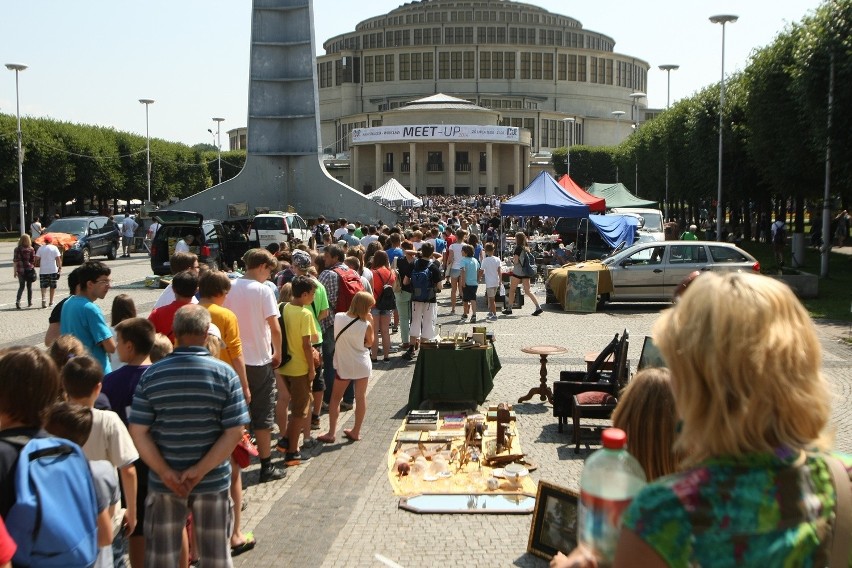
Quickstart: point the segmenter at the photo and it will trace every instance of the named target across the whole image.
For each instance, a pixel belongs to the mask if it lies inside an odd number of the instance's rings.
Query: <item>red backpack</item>
[[[336,268],[332,270],[340,277],[337,300],[335,308],[336,313],[348,311],[354,296],[359,292],[365,290],[359,275],[355,270],[350,269],[346,270],[342,268]]]

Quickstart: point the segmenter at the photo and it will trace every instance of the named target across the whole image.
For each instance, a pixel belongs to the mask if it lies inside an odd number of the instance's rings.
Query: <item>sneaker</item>
[[[468,321],[468,317],[467,314],[463,314],[460,319],[460,323],[465,323]]]
[[[310,460],[308,456],[304,455],[299,452],[285,454],[284,463],[288,467],[298,466]]]
[[[283,469],[271,465],[267,468],[261,467],[260,474],[260,482],[263,483],[270,481],[279,480],[285,478],[287,472]]]
[[[485,319],[486,322],[491,322],[496,321],[497,318],[496,315],[492,314],[488,314]]]
[[[320,419],[318,415],[312,415],[311,422],[311,430],[319,430],[320,428]]]
[[[403,355],[404,358],[408,360],[413,360],[415,355],[415,352],[413,348],[409,348]]]
[[[329,406],[327,402],[325,401],[323,401],[321,405],[321,410],[326,412],[329,410]]]
[[[343,411],[349,411],[353,409],[354,407],[353,403],[349,403],[344,401],[345,402],[341,402],[340,406],[340,410]]]
[[[473,314],[470,319],[469,322],[472,323],[477,321],[477,317],[476,314]]]
[[[512,309],[506,308],[508,309],[504,309],[502,312],[503,315],[512,315]]]
[[[543,313],[543,309],[539,307],[532,313],[533,316],[537,316]]]
[[[289,448],[289,439],[281,437],[278,441],[276,445],[276,450],[281,453],[286,453]]]
[[[391,333],[394,334],[398,332],[398,327],[397,325],[393,325],[391,328]]]

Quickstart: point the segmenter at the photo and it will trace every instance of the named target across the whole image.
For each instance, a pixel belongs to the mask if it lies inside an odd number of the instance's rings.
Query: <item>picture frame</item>
[[[558,552],[569,553],[577,546],[577,509],[579,502],[579,493],[575,490],[563,487],[544,481],[539,481],[534,511],[530,529],[527,551],[532,554],[549,560]]]
[[[597,309],[597,300],[599,280],[599,271],[568,270],[567,277],[566,290],[564,303],[565,311],[588,313],[594,313]]]

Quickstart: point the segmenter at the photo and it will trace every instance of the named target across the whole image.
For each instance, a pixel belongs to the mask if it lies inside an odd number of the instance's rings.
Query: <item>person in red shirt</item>
[[[16,545],[8,533],[3,522],[2,518],[0,518],[0,568],[11,568],[11,561],[16,551]]]
[[[190,303],[198,288],[198,277],[192,270],[186,270],[175,274],[172,280],[172,287],[176,299],[171,303],[153,310],[148,318],[154,325],[156,332],[164,334],[175,344],[175,337],[173,331],[173,322],[176,311],[181,307]]]

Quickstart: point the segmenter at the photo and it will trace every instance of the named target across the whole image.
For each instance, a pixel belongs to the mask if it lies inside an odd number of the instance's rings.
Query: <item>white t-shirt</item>
[[[236,315],[238,320],[245,364],[252,366],[261,366],[270,363],[272,359],[271,334],[267,319],[273,316],[278,317],[279,313],[275,295],[269,287],[250,278],[244,277],[232,281],[232,286],[224,301],[224,307],[231,310]]]
[[[147,238],[149,239],[153,239],[156,234],[157,230],[159,229],[160,225],[158,222],[153,222],[149,227],[147,231]]]
[[[500,272],[501,263],[500,259],[493,255],[491,256],[487,256],[483,259],[481,269],[482,267],[486,288],[492,288],[500,286],[501,275]]]
[[[163,291],[160,296],[157,300],[152,310],[158,308],[165,306],[177,300],[170,282]],[[197,304],[198,300],[194,295],[191,300],[191,304]]]
[[[96,409],[92,409],[93,420],[92,429],[88,439],[82,448],[88,460],[105,460],[111,463],[115,468],[122,468],[132,463],[138,459],[139,455],[128,432],[127,428],[115,412]]]
[[[370,243],[378,240],[378,236],[374,234],[370,235],[369,234],[361,238],[360,242],[362,246],[366,249],[367,247]]]
[[[368,323],[362,320],[358,320],[343,331],[353,319],[344,312],[335,313],[334,324],[335,345],[334,362],[334,367],[338,375],[344,379],[360,379],[369,377],[372,369],[370,358],[369,348],[364,346],[364,340]]]
[[[346,227],[340,227],[334,231],[333,236],[335,242],[341,239],[343,236],[348,234],[348,231]]]
[[[52,244],[46,244],[39,247],[39,248],[35,255],[40,258],[40,274],[48,275],[49,274],[56,274],[58,271],[57,259],[59,259],[62,255],[57,247]]]
[[[176,243],[174,252],[176,253],[181,252],[190,252],[190,247],[183,238]]]
[[[37,238],[41,235],[43,231],[41,223],[36,221],[31,224],[30,228],[31,232],[31,236],[33,239]]]
[[[461,242],[457,242],[450,245],[449,249],[453,255],[453,260],[452,264],[451,269],[460,269],[461,267],[463,257],[462,248],[465,243]]]

